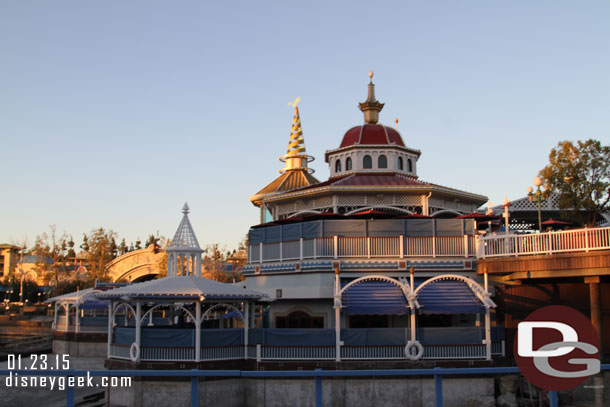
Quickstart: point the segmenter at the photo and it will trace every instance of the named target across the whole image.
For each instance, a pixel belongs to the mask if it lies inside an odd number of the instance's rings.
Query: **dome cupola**
[[[369,74],[368,95],[366,100],[359,104],[359,108],[364,114],[364,124],[350,128],[344,135],[339,148],[326,151],[325,159],[330,165],[331,177],[341,176],[353,172],[396,172],[417,178],[416,164],[421,152],[407,147],[397,129],[387,126],[378,123],[380,111],[384,108],[384,103],[379,102],[375,96],[375,86],[372,81],[373,75],[372,70]]]

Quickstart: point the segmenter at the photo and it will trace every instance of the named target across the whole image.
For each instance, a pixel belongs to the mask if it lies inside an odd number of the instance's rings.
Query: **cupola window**
[[[363,168],[366,169],[372,169],[372,161],[371,156],[367,155],[365,155],[363,159]]]
[[[402,157],[398,157],[398,168],[399,170],[403,170],[404,169],[403,165],[403,161]]]
[[[340,160],[336,160],[335,165],[335,171],[336,173],[340,173],[341,171],[341,162]]]
[[[407,161],[407,171],[409,172],[413,172],[413,168],[412,161],[413,160],[409,159]]]
[[[378,159],[378,168],[387,168],[387,157],[384,155],[380,155]]]
[[[352,160],[349,156],[346,160],[346,171],[348,171],[352,170]]]

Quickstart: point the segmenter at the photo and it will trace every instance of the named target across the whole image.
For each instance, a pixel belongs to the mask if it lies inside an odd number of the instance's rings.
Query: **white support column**
[[[492,347],[491,332],[491,320],[490,309],[489,305],[486,305],[485,316],[485,333],[486,355],[486,360],[491,360],[491,351]],[[489,292],[488,289],[488,277],[487,270],[485,267],[484,272],[484,283],[485,295],[487,296]]]
[[[263,259],[263,242],[260,242],[259,245],[259,263],[261,263],[262,265]]]
[[[250,315],[249,310],[249,301],[246,301],[245,305],[244,326],[244,359],[248,359],[249,334]]]
[[[410,341],[415,341],[417,340],[416,329],[416,310],[413,306],[410,310],[410,324],[411,336]],[[415,289],[414,284],[414,269],[412,266],[410,269],[410,292],[412,297],[413,297]]]
[[[80,309],[79,304],[77,301],[75,304],[75,333],[81,332],[80,331]]]
[[[341,303],[340,283],[339,272],[339,267],[335,267],[335,293],[334,297],[335,319],[336,359],[337,362],[341,361]]]
[[[66,312],[65,331],[67,332],[69,331],[70,315],[70,304],[65,304],[64,307],[66,311]]]
[[[201,348],[201,301],[197,300],[195,306],[196,304],[195,327],[195,361],[199,363],[201,356],[200,357]]]
[[[334,259],[337,259],[338,257],[338,237],[339,236],[335,235],[333,237],[333,247]]]
[[[113,329],[113,301],[111,300],[110,299],[109,304],[108,320],[107,329],[107,357],[110,358],[111,356],[112,345]]]
[[[58,308],[59,302],[60,301],[56,301],[54,305],[54,318],[53,329],[57,330],[58,315],[58,311],[59,307]]]
[[[141,326],[140,328],[141,322],[141,302],[137,300],[136,305],[136,315],[135,322],[136,324],[135,329],[136,329],[135,336],[135,342],[138,348],[139,349],[140,349],[141,341]],[[142,352],[139,352],[137,362],[141,361],[140,360],[140,353]]]

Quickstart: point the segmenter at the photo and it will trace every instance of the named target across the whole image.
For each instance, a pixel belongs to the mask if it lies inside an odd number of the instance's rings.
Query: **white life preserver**
[[[138,344],[134,342],[131,346],[130,349],[129,354],[130,352],[130,358],[133,362],[137,362],[139,361],[140,353],[140,348]]]
[[[425,350],[419,341],[408,341],[407,345],[405,347],[405,356],[407,359],[415,361],[421,359]],[[412,351],[413,347],[417,348],[416,349],[416,353],[414,355]]]

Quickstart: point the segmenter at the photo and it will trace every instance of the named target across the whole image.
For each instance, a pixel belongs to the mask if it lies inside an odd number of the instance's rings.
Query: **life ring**
[[[138,344],[134,342],[131,346],[130,349],[129,354],[130,352],[130,358],[133,362],[137,362],[139,361],[140,353],[140,348]]]
[[[405,357],[410,360],[414,360],[412,361],[418,360],[422,357],[424,352],[424,348],[423,347],[419,341],[408,341],[407,345],[405,347]],[[411,353],[414,346],[417,350],[415,354]]]

